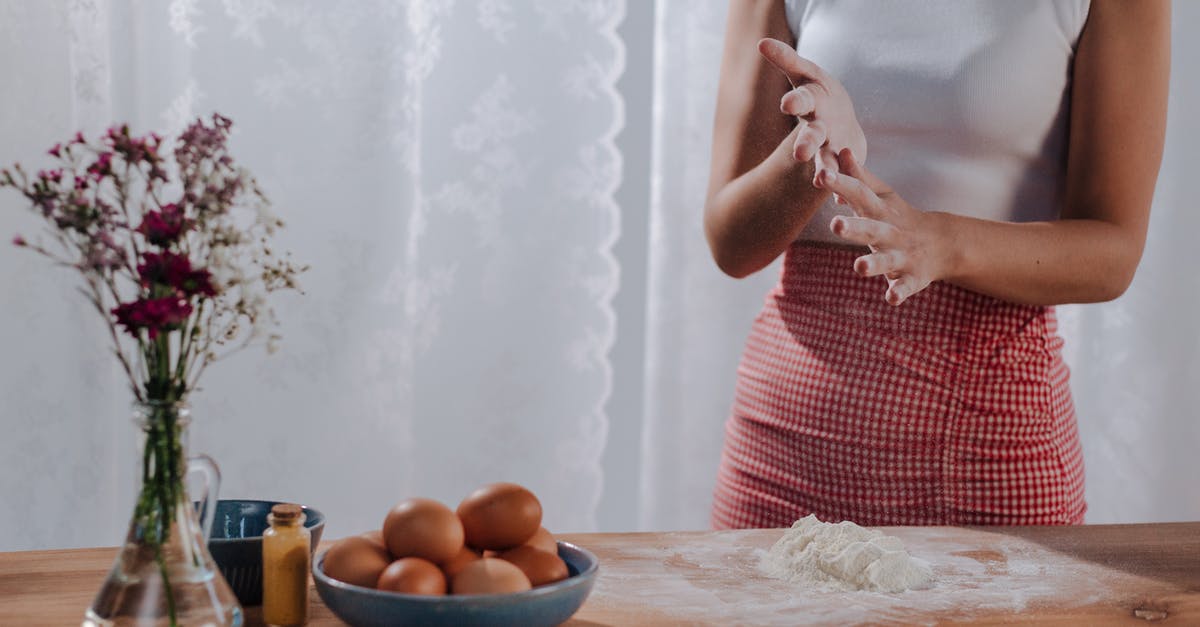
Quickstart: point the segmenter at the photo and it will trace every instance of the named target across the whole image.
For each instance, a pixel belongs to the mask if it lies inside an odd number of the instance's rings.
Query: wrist
[[[966,245],[964,246],[958,216],[942,212],[927,212],[925,217],[932,240],[934,271],[933,280],[948,281],[952,282],[960,278],[965,274],[967,263]]]
[[[772,169],[784,176],[791,178],[797,177],[804,178],[807,174],[807,180],[811,186],[812,177],[815,173],[815,159],[804,162],[798,160],[793,156],[794,133],[783,140],[770,155],[768,159]]]
[[[826,201],[832,194],[828,191],[814,186],[814,178],[816,174],[816,160],[800,161],[794,157],[791,148],[792,142],[786,139],[770,156],[764,164],[769,172],[768,177],[774,189],[778,190],[785,202],[796,203],[805,210],[814,210]]]

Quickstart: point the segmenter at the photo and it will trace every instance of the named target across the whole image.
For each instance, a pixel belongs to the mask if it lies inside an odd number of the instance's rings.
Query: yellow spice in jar
[[[268,516],[269,528],[263,533],[263,621],[269,625],[282,626],[304,625],[307,621],[308,607],[308,582],[310,567],[310,534],[304,526],[305,516],[300,506],[293,504],[276,504]]]

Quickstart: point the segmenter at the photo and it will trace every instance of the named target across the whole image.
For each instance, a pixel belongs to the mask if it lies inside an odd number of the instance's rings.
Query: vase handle
[[[220,470],[215,461],[207,455],[201,454],[188,458],[188,473],[199,472],[205,474],[205,482],[204,491],[201,501],[201,527],[203,541],[207,544],[210,538],[215,515],[218,496],[221,480]]]

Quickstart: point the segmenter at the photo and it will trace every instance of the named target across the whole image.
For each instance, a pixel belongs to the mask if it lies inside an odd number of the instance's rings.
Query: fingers
[[[781,112],[787,115],[799,117],[807,116],[814,112],[816,105],[816,100],[815,96],[811,90],[804,86],[800,86],[795,88],[784,95],[781,101]]]
[[[874,191],[844,168],[846,162],[839,153],[839,169],[844,175],[822,177],[819,186],[824,189],[828,189],[838,195],[850,205],[858,215],[869,218],[884,219],[889,213],[885,204]],[[848,151],[842,151],[843,155]]]
[[[910,297],[923,289],[929,284],[921,281],[912,275],[904,275],[899,278],[891,282],[888,289],[885,294],[884,298],[887,303],[895,306],[901,304]]]
[[[759,41],[758,47],[760,54],[787,77],[793,86],[797,86],[810,82],[821,82],[825,80],[825,72],[814,63],[800,56],[793,47],[781,41],[768,38]]]
[[[825,176],[824,172],[827,170],[832,174],[836,175],[838,168],[838,163],[836,153],[826,145],[819,149],[815,157],[815,162],[814,179],[813,183],[814,187],[821,188]]]
[[[794,158],[801,162],[807,162],[814,159],[820,148],[827,141],[827,129],[824,123],[819,120],[808,122],[805,128],[799,131],[794,144],[793,153]]]
[[[888,243],[890,236],[894,233],[895,227],[887,223],[862,217],[842,216],[837,216],[830,222],[830,228],[833,233],[846,240],[865,246],[875,246]],[[856,270],[858,265],[856,260]]]
[[[892,191],[884,182],[876,177],[857,161],[849,147],[847,147],[838,152],[839,170],[863,182],[873,191],[877,194],[887,193]]]
[[[854,157],[850,148],[846,147],[841,150],[838,155],[840,165],[845,167],[843,171],[860,180],[864,178],[864,168]]]
[[[900,241],[905,237],[893,222],[899,214],[878,196],[893,194],[890,189],[857,161],[849,149],[845,148],[837,152],[839,175],[823,169],[817,176],[820,187],[831,190],[839,197],[847,201],[858,216],[837,216],[830,223],[831,232],[848,241],[869,247],[871,252],[855,259],[854,271],[862,277],[886,276],[889,286],[884,296],[885,302],[896,307],[929,285],[930,280],[921,278],[924,274],[914,270],[914,265],[919,265],[918,258],[909,259],[909,248]]]
[[[905,263],[905,255],[902,251],[890,250],[892,251],[877,252],[859,257],[855,260],[853,268],[860,276],[869,277],[883,275],[891,275],[896,276],[903,270]]]

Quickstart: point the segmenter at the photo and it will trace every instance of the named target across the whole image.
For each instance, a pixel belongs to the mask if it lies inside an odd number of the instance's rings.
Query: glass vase
[[[190,412],[185,403],[149,403],[135,403],[133,417],[138,429],[138,471],[137,499],[124,544],[84,619],[83,627],[149,625],[177,626],[192,625],[241,626],[244,614],[231,589],[220,573],[207,548],[219,487],[219,472],[214,462],[206,456],[187,457],[187,438]],[[189,472],[202,472],[206,479],[201,511],[202,524],[187,492],[185,477]]]

